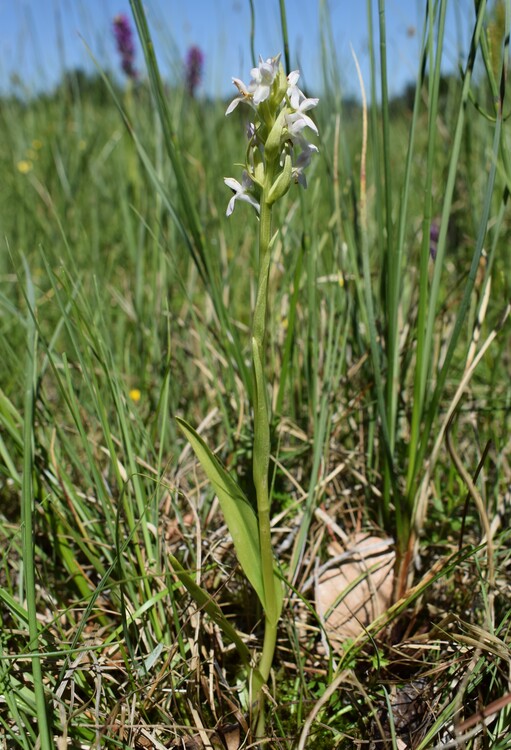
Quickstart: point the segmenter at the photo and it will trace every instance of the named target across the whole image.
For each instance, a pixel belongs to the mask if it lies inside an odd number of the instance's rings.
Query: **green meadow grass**
[[[261,651],[261,612],[253,591],[240,573],[217,501],[174,419],[181,416],[198,429],[253,502],[250,330],[257,269],[257,223],[244,205],[226,220],[229,192],[222,183],[245,150],[246,110],[224,117],[226,102],[188,100],[181,89],[165,87],[159,78],[138,2],[134,2],[148,69],[146,81],[122,91],[100,76],[88,85],[72,77],[52,95],[1,101],[0,283],[0,745],[6,748],[181,747],[241,745],[251,728],[246,666],[219,621],[219,607],[249,652]],[[456,76],[440,76],[445,2],[437,2],[420,33],[429,75],[419,66],[412,106],[389,98],[377,61],[385,14],[374,18],[373,79],[365,82],[368,96],[382,90],[381,105],[367,107],[367,140],[363,136],[363,108],[347,102],[329,66],[335,58],[324,23],[325,87],[314,115],[319,129],[319,155],[310,167],[306,193],[293,188],[275,209],[278,234],[270,277],[267,358],[273,416],[271,480],[274,542],[286,591],[268,697],[267,732],[271,748],[352,748],[359,742],[389,738],[374,747],[441,747],[463,734],[468,748],[505,748],[509,745],[509,530],[511,406],[508,305],[511,298],[509,108],[506,84],[510,3],[475,10],[473,47]],[[386,616],[340,653],[327,649],[308,580],[328,557],[329,534],[316,510],[324,510],[347,534],[360,528],[394,538],[397,555],[394,601]],[[404,726],[395,707],[396,691],[419,685],[427,711],[409,708]],[[200,606],[186,593],[169,561],[172,554],[209,596]],[[430,255],[430,223],[440,228],[435,262]]]

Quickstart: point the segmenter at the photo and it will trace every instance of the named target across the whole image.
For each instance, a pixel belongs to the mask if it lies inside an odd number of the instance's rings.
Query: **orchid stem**
[[[274,570],[274,559],[271,538],[269,483],[270,441],[270,412],[264,368],[264,350],[266,334],[266,324],[269,274],[271,262],[271,220],[272,208],[266,200],[273,181],[274,170],[268,164],[260,211],[259,248],[259,268],[257,294],[253,320],[252,341],[254,384],[254,430],[253,475],[256,493],[259,528],[259,538],[263,577],[265,605],[265,631],[263,648],[258,667],[265,683],[268,681],[275,650],[278,620],[280,615],[281,600],[276,589],[277,583]],[[264,712],[264,694],[261,687],[256,696],[258,703],[257,714],[256,737],[262,737],[265,727]]]

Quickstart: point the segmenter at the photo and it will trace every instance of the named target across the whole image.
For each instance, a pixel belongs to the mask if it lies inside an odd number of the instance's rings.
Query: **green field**
[[[307,189],[294,183],[272,205],[267,311],[258,315],[267,189],[261,189],[261,214],[240,200],[228,218],[226,176],[240,178],[247,152],[246,131],[252,109],[243,102],[226,118],[227,102],[188,97],[183,87],[160,80],[140,3],[133,2],[134,16],[146,56],[147,75],[121,88],[105,74],[69,73],[55,91],[33,97],[5,96],[1,99],[0,270],[0,750],[12,748],[364,748],[511,748],[511,619],[511,337],[510,100],[506,90],[511,14],[510,2],[474,4],[472,47],[455,75],[441,73],[446,1],[433,2],[422,33],[423,59],[405,96],[390,99],[377,59],[385,16],[374,16],[373,79],[365,82],[368,102],[345,98],[325,28],[323,90],[311,115],[319,132],[306,131],[316,148],[307,171]],[[263,530],[260,482],[269,486],[271,548],[249,534]],[[191,425],[220,463],[188,442],[176,418]],[[270,136],[263,130],[265,163],[268,174]],[[284,594],[273,610],[268,590]],[[266,642],[274,626],[275,652]]]

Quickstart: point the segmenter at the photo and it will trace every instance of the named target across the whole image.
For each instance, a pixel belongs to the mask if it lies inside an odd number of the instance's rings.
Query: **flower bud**
[[[273,109],[276,110],[281,104],[286,95],[289,84],[288,79],[281,64],[279,65],[279,69],[272,86],[272,92],[270,98]]]
[[[266,141],[264,145],[265,156],[270,161],[272,161],[280,156],[281,146],[281,138],[285,125],[285,116],[286,112],[285,107],[279,114],[269,133]]]
[[[255,165],[253,177],[254,182],[263,188],[264,184],[265,169],[264,164],[260,159]]]
[[[286,155],[283,168],[275,180],[270,190],[266,201],[268,205],[271,205],[283,196],[288,190],[292,181],[292,160],[290,154]]]

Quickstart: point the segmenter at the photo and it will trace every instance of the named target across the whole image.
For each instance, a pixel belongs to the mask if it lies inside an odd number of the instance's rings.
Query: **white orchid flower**
[[[279,69],[280,54],[273,58],[269,58],[265,61],[259,56],[259,66],[251,70],[252,81],[249,85],[249,89],[252,94],[254,104],[257,105],[266,100],[270,96],[271,87]]]
[[[312,154],[318,153],[318,148],[313,144],[311,144],[304,139],[300,139],[301,151],[294,161],[292,172],[292,176],[295,182],[300,184],[305,188],[307,188],[307,182],[304,170],[310,165]]]
[[[239,96],[234,99],[229,105],[224,115],[229,115],[236,108],[240,102],[244,102],[252,104],[252,94],[246,86],[240,79],[236,78],[232,78],[232,81],[237,88],[239,92]]]
[[[290,73],[287,77],[288,82],[289,86],[287,90],[287,96],[289,99],[292,108],[296,110],[299,106],[301,101],[305,100],[306,98],[302,91],[296,85],[298,81],[300,74],[299,70],[295,70]]]
[[[316,106],[319,100],[310,98],[305,98],[299,105],[294,112],[286,115],[286,124],[291,137],[298,136],[305,127],[310,127],[317,135],[318,133],[317,127],[313,121],[305,112]]]
[[[244,170],[242,176],[242,183],[233,178],[224,178],[224,182],[228,187],[234,191],[234,194],[229,202],[226,212],[226,216],[230,216],[233,212],[236,200],[244,201],[249,203],[260,213],[260,206],[256,199],[248,191],[253,188],[253,182],[246,170]]]

